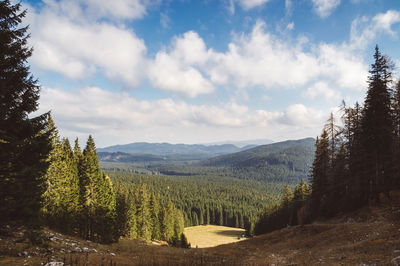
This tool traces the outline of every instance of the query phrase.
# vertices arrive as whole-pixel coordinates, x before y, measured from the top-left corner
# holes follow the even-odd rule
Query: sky
[[[389,56],[400,67],[400,0],[154,0],[44,0],[40,1],[22,0],[23,7],[29,11],[23,23],[31,26],[29,44],[35,50],[29,61],[32,73],[42,86],[38,114],[51,111],[61,136],[85,141],[89,133],[94,137],[97,147],[135,142],[204,143],[234,140],[269,139],[275,141],[318,136],[331,111],[336,112],[343,100],[349,105],[364,101],[367,85],[368,70],[373,62],[374,46],[378,44],[382,53]]]

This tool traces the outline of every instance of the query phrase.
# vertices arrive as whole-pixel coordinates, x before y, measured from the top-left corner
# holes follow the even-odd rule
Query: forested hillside
[[[108,175],[112,178],[113,183],[120,182],[128,186],[139,186],[145,183],[148,190],[160,196],[162,200],[171,200],[177,208],[183,212],[184,218],[185,226],[190,226],[204,224],[224,225],[252,230],[255,221],[258,214],[265,206],[269,206],[280,200],[284,187],[283,183],[269,183],[254,181],[242,180],[234,178],[208,175],[184,176],[141,175],[128,172],[116,171],[107,171]]]
[[[308,191],[306,184],[295,189],[294,193],[287,187],[282,202],[273,208],[267,208],[258,221],[256,227],[256,233],[260,234],[290,225],[302,224],[323,217],[331,217],[339,213],[352,211],[366,205],[371,201],[380,202],[380,193],[384,193],[390,201],[390,191],[400,187],[400,81],[395,82],[393,75],[394,65],[388,56],[382,54],[376,45],[374,56],[374,61],[369,72],[367,94],[363,105],[356,103],[354,107],[347,106],[343,101],[341,108],[341,126],[337,122],[333,113],[331,114],[315,144],[316,150],[312,167],[311,178],[312,192]]]

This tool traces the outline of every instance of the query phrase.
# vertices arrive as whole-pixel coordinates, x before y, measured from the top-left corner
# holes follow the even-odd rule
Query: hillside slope
[[[0,241],[0,265],[37,265],[51,261],[64,262],[69,265],[219,265],[314,265],[318,264],[333,265],[399,265],[400,261],[400,190],[392,193],[393,200],[389,202],[383,197],[381,205],[372,204],[355,212],[324,221],[320,221],[309,225],[287,228],[236,243],[223,245],[212,248],[198,249],[194,248],[189,250],[160,246],[160,243],[145,243],[139,240],[120,240],[119,244],[103,245],[55,233],[47,230],[50,241],[48,247],[38,247],[29,245],[23,241],[23,231],[15,231],[5,236],[3,229]]]
[[[296,140],[291,140],[264,145],[259,146],[249,149],[231,154],[223,155],[206,160],[200,164],[207,166],[259,166],[268,163],[278,163],[277,155],[281,155],[282,159],[286,155],[288,158],[291,155],[301,155],[300,153],[308,154],[309,153],[313,155],[314,151],[315,139],[311,138],[304,139]]]
[[[180,144],[160,143],[156,143],[139,142],[122,145],[116,145],[97,149],[98,152],[120,152],[134,154],[147,154],[160,155],[183,154],[207,154],[211,156],[216,156],[216,155],[232,153],[244,150],[245,149],[255,147],[253,146],[248,146],[241,148],[231,144],[213,145],[191,144]]]

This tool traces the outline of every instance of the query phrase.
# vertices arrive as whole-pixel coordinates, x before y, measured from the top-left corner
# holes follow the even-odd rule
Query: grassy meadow
[[[202,225],[198,226],[186,227],[184,230],[185,235],[190,243],[192,248],[206,248],[240,241],[246,239],[241,235],[245,235],[245,230],[240,228],[236,228],[223,226],[211,225]]]

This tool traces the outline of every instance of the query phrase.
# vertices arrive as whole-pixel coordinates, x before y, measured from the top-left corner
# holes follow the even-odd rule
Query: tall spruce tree
[[[150,211],[151,229],[152,227],[151,234],[151,239],[156,240],[161,238],[160,223],[160,206],[158,198],[156,197],[154,193],[151,193],[149,204]]]
[[[326,206],[327,202],[327,195],[328,181],[327,179],[329,174],[330,164],[329,139],[327,132],[324,129],[321,135],[316,141],[316,150],[314,160],[311,171],[312,171],[312,175],[311,182],[312,186],[311,203],[311,209],[314,216],[319,216],[323,211]]]
[[[137,220],[138,236],[143,239],[147,241],[151,239],[151,216],[149,205],[149,196],[145,185],[142,185],[137,196],[137,204],[136,202],[137,207],[136,216]]]
[[[60,141],[54,122],[51,116],[49,116],[48,124],[48,128],[51,128],[53,132],[51,139],[52,149],[48,159],[50,164],[46,174],[46,178],[48,187],[44,195],[44,206],[43,213],[48,225],[52,227],[67,233],[73,233],[77,226],[76,221],[79,203],[78,199],[79,195],[79,184],[77,167],[71,147],[67,138]]]
[[[27,61],[33,50],[27,46],[28,34],[28,27],[18,27],[27,11],[20,11],[21,3],[13,5],[8,0],[0,1],[0,210],[1,224],[17,221],[22,222],[32,228],[40,227],[40,211],[42,207],[42,196],[46,188],[46,181],[44,177],[48,166],[47,157],[51,149],[50,138],[51,131],[46,127],[47,113],[30,119],[28,115],[38,109],[38,103],[40,88],[36,79],[31,75]]]
[[[365,156],[364,175],[367,182],[365,187],[367,198],[379,199],[378,192],[387,192],[391,187],[390,183],[392,171],[392,161],[393,127],[391,113],[391,97],[389,87],[391,81],[391,64],[389,59],[380,53],[378,46],[376,45],[374,57],[375,62],[371,66],[370,75],[368,81],[368,90],[364,105],[364,111],[362,124],[363,144],[365,151]]]

